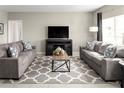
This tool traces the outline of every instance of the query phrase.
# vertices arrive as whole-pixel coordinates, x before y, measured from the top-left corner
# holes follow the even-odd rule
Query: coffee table
[[[52,60],[52,72],[70,72],[70,60],[68,55],[67,54],[66,52],[64,55],[57,55],[59,56],[53,55]],[[62,71],[57,71],[57,69],[61,68],[63,66],[66,65],[67,71],[63,71],[61,70]],[[61,62],[62,64],[58,66],[55,68],[54,69],[55,62]],[[64,63],[63,64],[63,62],[64,62]]]

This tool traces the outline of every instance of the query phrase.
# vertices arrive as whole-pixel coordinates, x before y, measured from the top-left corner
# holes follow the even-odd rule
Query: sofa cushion
[[[17,58],[19,55],[19,51],[16,46],[10,46],[8,49],[8,55],[9,57],[13,57]]]
[[[36,51],[35,53],[34,49],[30,50],[26,50],[22,52],[20,52],[18,59],[19,63],[18,61],[19,65],[19,71],[20,69],[19,74],[20,75],[22,75],[27,68],[32,62],[33,61],[35,56],[36,56]]]
[[[21,52],[25,49],[24,48],[22,41],[18,41],[17,43],[20,49],[20,53]]]
[[[89,40],[86,44],[86,49],[93,51],[94,50],[95,42],[96,41],[89,42]]]
[[[102,43],[102,44],[99,49],[98,51],[99,53],[104,55],[104,52],[109,45],[112,45],[107,43]]]
[[[35,56],[36,55],[34,50],[26,50],[22,52],[19,54],[19,61],[21,62],[22,60],[23,64],[26,62],[28,62],[25,64],[29,65],[30,65],[30,64],[34,58]]]
[[[28,61],[31,59],[28,58],[28,54],[26,52],[22,52],[20,53],[18,58],[20,63],[23,65],[28,66],[29,65]]]
[[[91,60],[96,63],[96,64],[101,65],[101,62],[104,57],[104,56],[96,52],[87,50],[84,49],[83,52],[87,58]]]
[[[116,56],[122,58],[120,57],[124,57],[124,46],[117,46]]]
[[[104,57],[103,55],[97,55],[97,56],[96,58],[96,54],[92,54],[91,56],[92,56],[93,63],[94,61],[97,65],[101,66],[102,60]]]
[[[104,57],[109,58],[113,58],[117,55],[116,54],[117,47],[113,45],[109,45],[104,52]]]
[[[96,41],[94,48],[94,51],[97,52],[98,52],[99,49],[102,44],[102,41]]]

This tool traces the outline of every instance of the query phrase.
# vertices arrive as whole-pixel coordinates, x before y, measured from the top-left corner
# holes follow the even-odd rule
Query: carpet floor
[[[0,84],[119,84],[119,82],[106,82],[96,73],[86,64],[81,60],[80,61],[79,57],[70,57],[71,68],[70,72],[52,72],[51,69],[51,57],[49,56],[41,56],[39,54],[28,68],[23,75],[19,80],[7,79],[0,79]],[[57,70],[67,70],[66,67],[67,66],[64,66]],[[55,67],[59,65],[63,62],[59,62],[59,64],[58,63],[58,62],[56,62]]]

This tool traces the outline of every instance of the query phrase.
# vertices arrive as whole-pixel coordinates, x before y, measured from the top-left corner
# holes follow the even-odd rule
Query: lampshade
[[[90,27],[89,26],[89,31],[92,32],[98,32],[98,27],[94,26]]]

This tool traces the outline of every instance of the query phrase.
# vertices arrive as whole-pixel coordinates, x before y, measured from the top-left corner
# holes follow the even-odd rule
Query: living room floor
[[[86,84],[91,86],[92,88],[94,83],[96,87],[101,87],[98,85],[103,85],[103,87],[107,86],[112,87],[120,87],[120,85],[118,81],[114,82],[106,82],[96,73],[86,64],[81,60],[80,61],[79,57],[70,57],[71,65],[71,71],[69,72],[52,72],[51,69],[51,58],[53,58],[49,56],[45,56],[37,55],[37,56],[30,66],[28,68],[24,74],[19,80],[5,79],[1,79],[0,81],[0,85],[3,84],[7,84],[3,86],[6,86],[7,88],[8,84],[12,86],[13,83],[13,86],[18,84],[20,87],[24,85],[21,84],[31,84],[28,86],[31,86],[33,84],[37,84],[37,88],[40,83],[40,88],[43,85],[50,87],[50,84],[54,84],[55,88],[57,84],[62,84],[64,85],[68,84],[67,87],[73,87],[69,84],[75,85],[75,87],[79,85],[81,87],[87,87]],[[60,69],[57,70],[66,70],[66,66],[64,66]],[[60,65],[60,63],[56,63],[55,66]],[[63,85],[60,85],[60,86],[61,87]],[[84,85],[81,85],[82,84]]]
[[[0,88],[120,88],[120,85],[116,84],[0,84]]]

